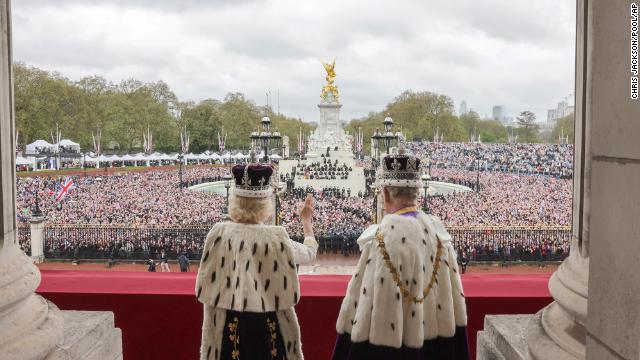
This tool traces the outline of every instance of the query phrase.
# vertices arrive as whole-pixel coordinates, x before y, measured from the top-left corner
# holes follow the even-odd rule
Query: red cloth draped
[[[122,329],[124,359],[196,359],[198,356],[202,318],[202,305],[194,298],[195,273],[160,273],[105,271],[77,271],[43,270],[41,283],[37,292],[64,310],[83,310],[114,311],[116,326]],[[468,333],[471,353],[475,354],[476,332],[482,329],[485,314],[519,314],[534,313],[552,301],[547,286],[549,274],[467,274],[462,276],[468,311]],[[296,308],[301,328],[305,359],[324,360],[330,357],[336,337],[335,325],[342,299],[346,291],[349,276],[341,275],[300,275],[302,297]]]

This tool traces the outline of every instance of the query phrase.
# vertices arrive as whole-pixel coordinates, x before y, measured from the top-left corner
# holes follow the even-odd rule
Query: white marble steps
[[[530,359],[525,338],[527,327],[530,320],[536,315],[486,315],[484,322],[484,330],[477,332],[477,360],[521,360]]]
[[[64,339],[57,345],[57,349],[46,358],[46,360],[74,360],[78,359],[89,360],[118,360],[122,359],[122,336],[120,328],[114,328],[114,316],[112,312],[84,311],[63,311],[64,323]]]

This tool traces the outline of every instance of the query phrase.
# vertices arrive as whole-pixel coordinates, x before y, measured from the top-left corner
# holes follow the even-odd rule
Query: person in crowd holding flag
[[[377,184],[383,199],[384,216],[379,225],[373,225],[365,230],[358,240],[362,253],[354,274],[348,286],[347,294],[342,303],[336,327],[338,336],[333,355],[333,360],[380,359],[468,360],[469,354],[466,333],[466,308],[456,255],[450,235],[436,216],[426,214],[419,209],[417,200],[421,186],[420,160],[401,147],[396,153],[384,157],[378,175]]]
[[[233,221],[217,223],[209,232],[203,251],[195,288],[197,299],[204,304],[204,320],[202,330],[201,359],[241,360],[250,359],[303,359],[300,332],[294,307],[300,297],[300,292],[296,264],[314,261],[318,245],[315,239],[312,226],[313,198],[308,196],[299,214],[302,219],[305,232],[304,244],[292,242],[282,226],[263,225],[265,221],[273,216],[272,205],[274,188],[271,184],[274,169],[269,165],[235,165],[232,170],[235,183],[229,205],[229,216]]]
[[[70,190],[74,188],[75,186],[74,182],[73,182],[72,178],[68,177],[67,177],[61,185],[60,189],[56,195],[56,201],[60,202],[62,200],[69,194]]]

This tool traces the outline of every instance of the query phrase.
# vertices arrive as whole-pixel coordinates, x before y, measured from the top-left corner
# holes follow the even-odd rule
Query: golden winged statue
[[[327,74],[326,77],[327,84],[322,88],[321,99],[326,99],[329,93],[331,93],[337,102],[339,97],[338,87],[334,84],[334,80],[336,76],[335,70],[335,57],[331,64],[322,62],[324,68]]]

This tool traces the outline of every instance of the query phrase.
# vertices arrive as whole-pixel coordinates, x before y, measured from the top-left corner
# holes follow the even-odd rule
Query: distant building
[[[513,121],[512,117],[508,116],[505,106],[501,105],[494,105],[492,109],[492,119],[501,123],[506,126],[507,125],[512,125]]]
[[[502,121],[503,118],[505,114],[504,113],[504,107],[500,105],[494,105],[492,109],[492,119],[496,121]]]
[[[547,122],[548,124],[555,123],[557,120],[557,115],[556,109],[549,109],[547,113]]]
[[[567,100],[571,97],[568,97],[558,103],[556,109],[549,109],[547,113],[547,119],[546,128],[554,128],[558,120],[570,114],[574,113],[574,105],[569,104]]]
[[[465,100],[462,100],[460,104],[459,111],[459,116],[461,116],[467,114],[468,112],[467,104]]]

